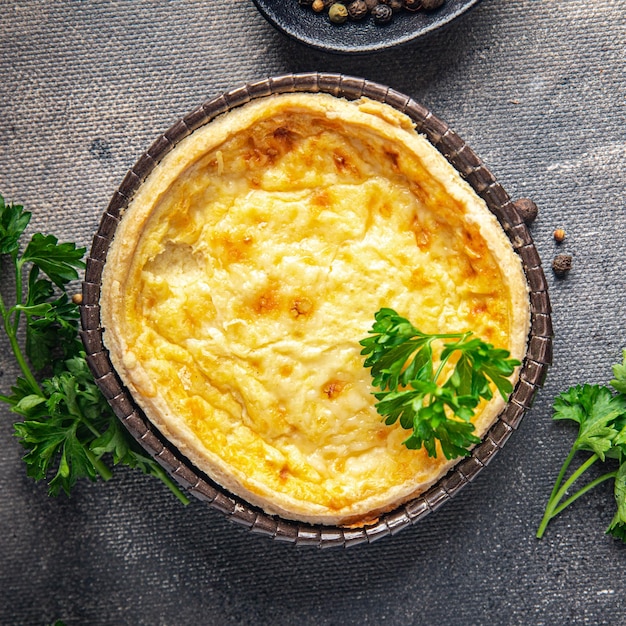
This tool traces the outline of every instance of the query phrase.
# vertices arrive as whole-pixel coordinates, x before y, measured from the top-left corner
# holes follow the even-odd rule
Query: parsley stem
[[[432,382],[437,382],[449,358],[451,354],[452,353],[449,353],[447,358],[441,360],[437,369],[432,379]]]
[[[472,333],[470,332],[463,333],[435,333],[429,336],[435,339],[460,339],[459,343]]]
[[[68,411],[74,417],[90,431],[96,440],[103,435],[84,414],[75,397],[67,397],[66,400]],[[98,456],[93,458],[99,458]]]
[[[455,344],[451,344],[457,346],[467,339],[472,333],[470,332],[463,333],[457,333],[439,334],[433,335],[433,339],[459,339]],[[452,349],[448,354],[446,358],[441,360],[437,369],[432,379],[433,382],[437,382],[446,364],[451,356],[453,352]]]
[[[617,470],[609,472],[593,480],[570,497],[553,511],[552,517],[554,517],[560,513],[577,499],[593,488],[605,481],[615,477],[617,474]]]
[[[599,459],[598,454],[593,454],[575,471],[571,475],[568,479],[558,490],[555,494],[551,496],[546,507],[543,518],[537,531],[536,537],[541,538],[545,531],[549,522],[560,512],[566,507],[563,506],[559,507],[559,504],[569,489],[582,475],[586,471]],[[563,465],[571,463],[571,452]],[[573,497],[569,499],[573,502],[576,498]],[[561,473],[559,476],[562,479]]]
[[[572,474],[559,490],[556,495],[556,500],[555,504],[563,498],[569,488],[577,481],[579,477],[593,465],[599,458],[597,454],[593,454],[575,471]]]
[[[151,474],[158,478],[169,488],[182,504],[188,505],[190,501],[182,491],[174,480],[172,480],[168,473],[155,461],[151,468]]]
[[[30,369],[22,352],[18,343],[16,331],[10,321],[9,316],[3,299],[0,293],[0,314],[2,317],[4,329],[9,341],[12,351],[21,370],[26,380],[35,394],[42,396],[44,395],[42,390]]]
[[[15,261],[15,303],[18,307],[22,302],[23,298],[22,293],[22,260]],[[13,333],[17,334],[19,326],[20,317],[20,313],[19,308],[14,312],[13,327]]]
[[[84,426],[91,432],[95,439],[101,438],[102,434],[91,422],[89,418],[84,415],[80,409],[76,416],[79,422]],[[99,455],[97,458],[100,459]]]
[[[107,481],[112,478],[112,472],[108,466],[97,456],[93,453],[87,445],[84,445],[85,453],[96,470],[103,480]]]
[[[570,451],[562,466],[558,476],[556,480],[552,491],[548,500],[548,502],[552,502],[560,488],[568,468],[574,457],[577,451],[574,446]]]
[[[42,396],[44,395],[42,390],[27,364],[19,346],[17,339],[14,335],[8,337],[16,359],[25,378],[35,393]]]

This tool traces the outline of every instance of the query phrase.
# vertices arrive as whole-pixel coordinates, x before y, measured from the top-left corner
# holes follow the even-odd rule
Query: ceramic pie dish
[[[86,268],[82,310],[83,338],[97,382],[128,429],[189,491],[255,532],[299,544],[347,546],[396,532],[436,508],[475,476],[512,434],[543,380],[551,355],[550,308],[541,264],[528,231],[505,192],[467,145],[440,120],[408,97],[366,80],[339,75],[310,73],[277,77],[242,86],[200,106],[159,138],[127,175],[103,216]],[[459,318],[461,326],[484,319],[487,336],[523,359],[510,400],[487,404],[475,423],[482,440],[467,458],[443,463],[390,444],[401,435],[382,425],[373,408],[368,381],[358,363],[358,340],[377,307],[391,303],[415,316],[432,309],[419,323],[426,324]],[[435,267],[446,257],[441,280],[416,270]],[[401,279],[406,264],[414,269]],[[445,288],[451,278],[458,287]]]

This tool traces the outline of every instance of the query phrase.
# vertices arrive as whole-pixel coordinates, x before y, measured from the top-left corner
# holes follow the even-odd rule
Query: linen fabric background
[[[271,28],[249,0],[223,2],[192,0],[0,0],[0,194],[34,212],[29,232],[44,231],[89,247],[103,210],[128,169],[160,133],[201,102],[241,83],[288,72],[315,71],[341,72],[388,84],[432,109],[470,144],[513,198],[530,197],[539,205],[539,216],[531,230],[549,281],[555,332],[554,363],[534,405],[502,451],[477,479],[439,510],[395,536],[344,550],[299,549],[250,534],[198,500],[184,508],[160,483],[131,470],[119,469],[108,483],[80,482],[71,497],[48,498],[46,487],[26,477],[20,444],[12,435],[13,414],[0,407],[0,624],[7,624],[151,624],[279,625],[390,624],[624,624],[626,546],[603,534],[615,511],[611,483],[603,484],[554,521],[540,542],[534,535],[558,470],[575,437],[575,426],[551,421],[553,397],[574,383],[610,381],[612,364],[621,360],[626,341],[624,324],[626,187],[626,0],[486,0],[443,30],[407,46],[364,56],[333,55],[306,48]],[[0,341],[0,387],[6,393],[18,373],[4,337]],[[559,251],[573,255],[573,268],[565,278],[554,277],[549,264]],[[551,236],[557,226],[566,230],[566,240],[558,245]],[[3,295],[13,287],[6,270],[0,278]]]

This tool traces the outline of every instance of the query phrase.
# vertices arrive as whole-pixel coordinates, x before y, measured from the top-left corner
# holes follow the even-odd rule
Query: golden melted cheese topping
[[[443,457],[429,458],[424,450],[408,450],[401,444],[409,434],[399,426],[387,427],[376,412],[369,371],[364,369],[359,342],[369,332],[377,309],[391,306],[426,333],[470,331],[522,358],[529,324],[526,285],[520,263],[495,218],[443,157],[414,130],[406,117],[387,106],[365,100],[350,102],[326,95],[294,94],[261,99],[231,112],[192,134],[170,153],[144,183],[122,219],[105,268],[101,301],[106,340],[116,369],[150,419],[200,468],[229,490],[272,513],[299,520],[331,524],[367,521],[427,488],[451,466]],[[498,396],[475,417],[478,434],[483,434],[504,404]]]

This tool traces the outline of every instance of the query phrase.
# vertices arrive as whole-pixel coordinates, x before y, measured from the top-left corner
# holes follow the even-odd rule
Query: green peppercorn
[[[348,10],[345,5],[337,2],[330,6],[329,11],[329,18],[332,23],[337,24],[342,24],[347,20],[348,16]]]
[[[372,9],[371,13],[376,23],[380,24],[384,24],[390,22],[393,16],[393,12],[390,6],[385,4],[379,4]]]
[[[364,18],[368,13],[368,9],[365,0],[353,0],[347,7],[349,17],[354,20],[359,20]]]
[[[444,4],[445,0],[291,0],[298,2],[301,6],[309,7],[316,13],[327,12],[332,23],[343,24],[348,18],[355,21],[363,19],[370,12],[375,22],[381,24],[389,22],[392,18],[392,14],[405,10],[409,12],[426,11],[432,11],[439,8]]]

